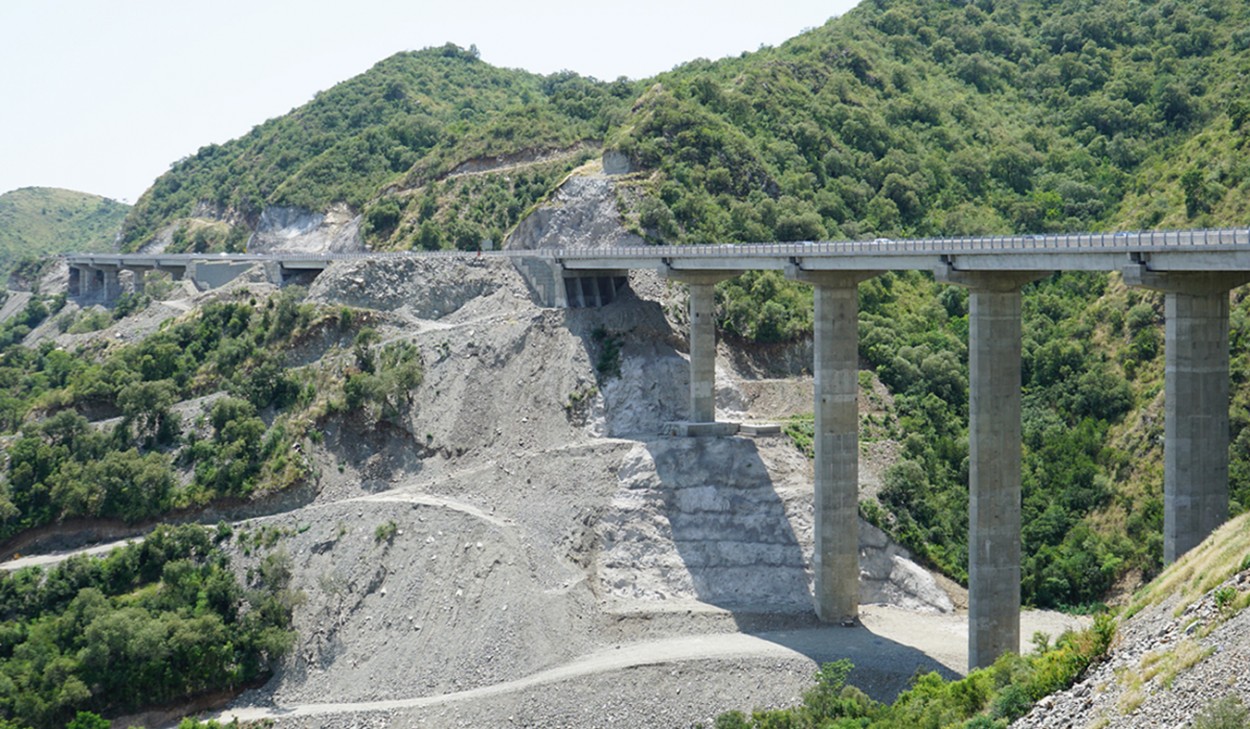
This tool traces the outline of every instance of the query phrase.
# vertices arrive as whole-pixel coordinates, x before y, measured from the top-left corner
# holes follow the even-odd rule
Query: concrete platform
[[[742,423],[739,427],[738,434],[743,436],[752,437],[759,437],[776,436],[782,434],[782,425],[777,423]]]
[[[663,424],[661,428],[661,435],[677,437],[732,436],[739,432],[740,424],[731,422],[706,422],[672,421]]]

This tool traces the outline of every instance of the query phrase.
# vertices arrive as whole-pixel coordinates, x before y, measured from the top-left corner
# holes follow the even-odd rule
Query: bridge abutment
[[[1136,265],[1123,271],[1128,284],[1165,292],[1164,564],[1172,563],[1205,539],[1229,517],[1228,452],[1230,436],[1229,415],[1230,388],[1229,373],[1229,291],[1250,281],[1247,273],[1157,273]]]

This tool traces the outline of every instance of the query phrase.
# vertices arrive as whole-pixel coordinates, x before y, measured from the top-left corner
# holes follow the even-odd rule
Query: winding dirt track
[[[871,605],[861,608],[862,625],[850,628],[831,627],[765,632],[756,634],[734,633],[683,636],[626,644],[594,652],[571,661],[515,680],[458,692],[393,700],[238,707],[223,711],[216,719],[223,722],[289,719],[424,708],[519,693],[538,687],[640,667],[728,659],[795,659],[812,661],[814,667],[828,661],[849,658],[858,671],[898,673],[900,665],[910,665],[920,672],[936,670],[949,676],[961,674],[967,659],[967,613],[948,615],[922,613],[881,605]],[[1022,651],[1035,630],[1055,635],[1066,629],[1084,626],[1086,619],[1049,612],[1027,611],[1022,614]]]
[[[675,663],[684,661],[741,657],[790,656],[798,653],[778,643],[771,642],[763,635],[726,634],[718,635],[690,636],[631,644],[596,652],[573,661],[517,680],[454,693],[406,699],[351,703],[306,704],[287,707],[249,707],[227,710],[221,714],[220,720],[228,721],[236,717],[240,722],[267,719],[289,718],[425,707],[518,692],[542,685],[572,680],[581,677],[647,665]],[[811,635],[793,636],[805,643],[819,644],[822,640],[817,634],[828,631],[800,631]]]

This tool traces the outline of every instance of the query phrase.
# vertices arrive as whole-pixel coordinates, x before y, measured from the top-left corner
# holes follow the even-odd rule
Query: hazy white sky
[[[714,59],[778,43],[853,7],[858,0],[778,0],[748,3],[695,0],[627,0],[608,3],[591,0],[300,0],[0,0],[0,193],[26,186],[63,187],[133,202],[171,163],[207,144],[225,142],[310,100],[315,93],[356,75],[395,52],[454,42],[464,47],[476,43],[485,62],[544,74],[566,69],[605,80],[646,77],[699,57]]]

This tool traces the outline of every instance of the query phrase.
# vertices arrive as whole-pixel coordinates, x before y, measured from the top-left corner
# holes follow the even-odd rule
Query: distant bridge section
[[[622,295],[630,269],[652,269],[689,286],[690,418],[676,430],[693,436],[734,432],[715,420],[715,283],[749,270],[777,270],[814,287],[815,463],[815,609],[822,620],[843,623],[858,616],[858,283],[889,270],[930,270],[939,281],[969,289],[969,498],[969,665],[983,667],[1019,645],[1021,530],[1021,288],[1056,271],[1121,271],[1127,284],[1165,293],[1165,426],[1164,559],[1171,563],[1209,535],[1228,516],[1229,291],[1250,281],[1250,229],[827,242],[597,248],[486,252],[378,253],[307,255],[69,255],[70,294],[84,301],[113,299],[121,293],[123,271],[139,291],[149,271],[163,271],[206,288],[223,285],[259,263],[273,284],[308,280],[335,261],[364,259],[505,257],[511,259],[541,305],[552,307],[603,306]]]
[[[147,274],[151,272],[167,273],[173,280],[190,280],[200,289],[216,288],[227,284],[255,265],[262,266],[268,280],[279,285],[302,279],[310,280],[327,267],[333,258],[321,255],[289,255],[280,257],[252,254],[70,254],[65,257],[69,267],[69,295],[82,301],[110,303],[123,293],[123,277],[130,276],[129,289],[138,292],[143,292]]]

